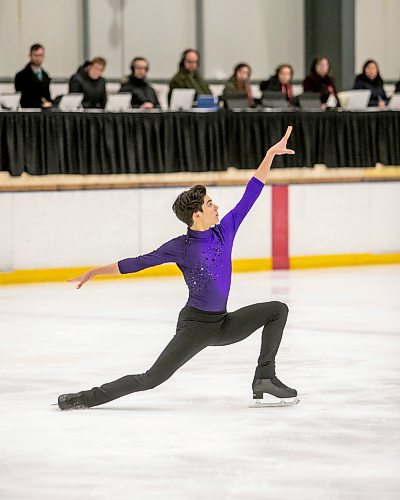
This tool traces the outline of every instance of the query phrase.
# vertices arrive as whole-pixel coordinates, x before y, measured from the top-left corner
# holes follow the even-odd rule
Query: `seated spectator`
[[[198,51],[194,49],[188,49],[183,52],[179,65],[179,71],[174,75],[169,84],[170,88],[168,95],[168,103],[170,103],[171,95],[173,89],[177,88],[196,89],[196,95],[212,95],[211,91],[207,83],[201,77],[198,72],[200,61],[200,55]]]
[[[374,60],[370,59],[364,63],[362,73],[356,76],[353,89],[364,89],[371,90],[371,97],[368,106],[371,107],[385,107],[388,101],[383,85],[383,81],[379,71],[378,63]]]
[[[268,79],[260,83],[260,89],[262,92],[267,91],[275,91],[280,92],[285,95],[288,101],[292,104],[294,104],[294,100],[292,84],[293,72],[293,67],[289,64],[282,64],[277,67],[275,74]]]
[[[334,80],[329,71],[330,69],[330,64],[327,57],[323,56],[314,59],[311,66],[310,72],[303,82],[304,92],[315,92],[320,93],[322,104],[326,104],[330,96],[334,96],[337,101],[337,93],[335,87]]]
[[[45,57],[45,48],[40,44],[35,44],[30,47],[29,60],[28,64],[19,72],[15,76],[15,88],[16,92],[21,92],[20,106],[23,108],[46,108],[52,106],[52,100],[50,94],[50,78],[47,72],[43,69],[42,65]]]
[[[128,92],[132,94],[131,104],[132,108],[140,108],[145,109],[160,108],[160,105],[153,87],[146,81],[146,76],[149,70],[149,63],[144,57],[135,57],[131,64],[131,73],[121,85],[119,92]]]
[[[249,82],[251,74],[251,69],[249,65],[245,63],[240,63],[235,66],[233,74],[228,81],[225,86],[223,90],[222,96],[225,98],[234,96],[235,97],[242,96],[247,97],[250,107],[254,106],[254,102],[251,89]]]
[[[106,93],[106,80],[102,77],[106,64],[106,60],[101,57],[94,57],[91,61],[87,61],[79,67],[76,73],[71,78],[69,84],[69,93],[83,93],[84,95],[82,103],[83,108],[104,108],[107,100]]]

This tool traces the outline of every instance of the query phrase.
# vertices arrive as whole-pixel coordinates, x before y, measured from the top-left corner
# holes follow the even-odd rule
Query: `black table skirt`
[[[67,113],[47,111],[39,112],[0,112],[0,170],[7,171],[16,177],[25,171],[32,175],[65,174],[155,173],[189,171],[220,171],[232,166],[239,168],[256,168],[270,145],[279,139],[289,124],[295,126],[289,146],[296,150],[296,155],[276,157],[274,167],[309,166],[319,163],[332,167],[360,167],[373,166],[377,163],[400,165],[400,112],[391,111],[351,112],[233,112],[222,110],[214,113],[177,112],[153,113],[96,113],[74,112]]]

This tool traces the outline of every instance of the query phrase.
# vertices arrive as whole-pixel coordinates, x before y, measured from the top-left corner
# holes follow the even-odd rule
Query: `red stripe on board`
[[[272,186],[272,265],[273,269],[289,269],[288,241],[288,186]]]

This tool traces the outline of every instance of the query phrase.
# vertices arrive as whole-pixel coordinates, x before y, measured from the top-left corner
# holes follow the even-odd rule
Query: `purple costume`
[[[220,223],[205,231],[194,231],[188,228],[187,233],[165,243],[157,249],[147,254],[132,258],[127,258],[117,262],[121,274],[132,273],[167,262],[175,262],[182,272],[189,290],[188,305],[200,310],[212,312],[222,312],[226,310],[231,281],[232,264],[231,257],[233,242],[237,231],[242,221],[253,205],[264,187],[264,183],[253,176],[249,181],[242,197],[235,207],[223,217]]]

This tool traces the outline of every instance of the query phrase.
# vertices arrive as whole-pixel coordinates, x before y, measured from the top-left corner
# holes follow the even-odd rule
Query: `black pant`
[[[275,374],[275,358],[280,344],[288,313],[288,306],[282,302],[273,301],[246,306],[233,312],[212,313],[199,310],[186,305],[179,314],[175,335],[149,370],[141,374],[129,375],[86,391],[82,391],[84,399],[88,406],[96,406],[110,401],[131,393],[152,389],[167,380],[177,370],[201,350],[208,346],[221,346],[236,343],[246,338],[263,325],[260,353],[254,378],[272,378]]]

